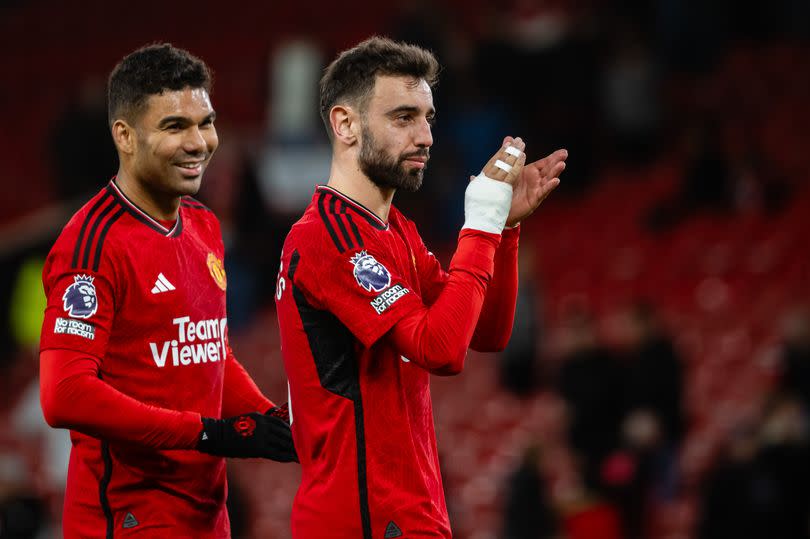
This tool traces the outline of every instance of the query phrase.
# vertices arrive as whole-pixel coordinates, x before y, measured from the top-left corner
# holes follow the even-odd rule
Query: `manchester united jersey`
[[[289,381],[293,434],[302,469],[302,480],[293,504],[292,529],[295,539],[328,537],[342,538],[451,537],[440,472],[429,387],[429,373],[399,354],[382,336],[410,311],[432,303],[448,278],[435,258],[426,249],[414,225],[392,206],[387,224],[356,202],[325,185],[318,188],[302,218],[292,228],[284,245],[276,295],[284,361]]]
[[[100,377],[113,388],[146,404],[174,410],[195,411],[206,417],[220,417],[224,366],[227,355],[226,284],[220,228],[215,215],[193,199],[183,197],[177,221],[169,229],[140,210],[112,182],[75,214],[63,231],[48,256],[43,275],[48,302],[41,339],[41,350],[62,349],[82,353],[97,359]],[[129,443],[110,442],[71,430],[72,447],[64,512],[66,537],[126,537],[133,533],[153,537],[187,537],[165,526],[172,522],[195,538],[229,537],[224,459],[188,450],[153,450]]]

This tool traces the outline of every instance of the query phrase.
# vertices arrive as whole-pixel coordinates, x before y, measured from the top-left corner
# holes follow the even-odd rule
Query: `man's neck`
[[[180,205],[180,197],[162,197],[144,188],[143,184],[133,179],[131,175],[120,168],[114,182],[117,186],[127,198],[154,219],[161,221],[172,221],[177,219]]]
[[[358,202],[370,210],[384,222],[387,222],[391,206],[395,192],[395,188],[385,188],[377,185],[369,179],[358,169],[347,171],[338,166],[333,164],[327,185]]]

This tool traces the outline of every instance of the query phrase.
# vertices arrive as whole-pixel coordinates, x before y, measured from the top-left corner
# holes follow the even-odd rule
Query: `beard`
[[[359,157],[359,164],[362,171],[374,184],[380,187],[399,189],[409,192],[416,192],[421,186],[425,168],[406,169],[403,163],[408,159],[415,156],[429,157],[429,152],[427,148],[406,154],[402,154],[397,157],[391,157],[379,146],[368,128],[364,126],[362,133],[363,137]]]

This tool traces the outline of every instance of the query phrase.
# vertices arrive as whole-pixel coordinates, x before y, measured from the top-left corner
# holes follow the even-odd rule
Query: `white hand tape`
[[[468,228],[496,234],[502,233],[511,206],[512,194],[512,188],[510,184],[492,179],[481,173],[469,183],[465,193],[465,221],[462,228]]]
[[[504,171],[508,174],[512,169],[512,165],[509,164],[499,159],[494,163],[494,166]]]

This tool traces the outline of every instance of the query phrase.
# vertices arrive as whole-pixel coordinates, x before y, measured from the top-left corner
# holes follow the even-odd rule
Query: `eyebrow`
[[[162,118],[158,125],[159,128],[162,128],[174,123],[178,123],[184,125],[192,123],[188,117],[184,116],[169,116]],[[204,123],[210,121],[214,121],[216,117],[216,112],[212,111],[200,123]]]
[[[397,107],[388,111],[386,115],[394,115],[398,113],[403,112],[419,113],[420,109],[418,107],[410,105],[403,105],[398,107]],[[432,107],[427,111],[427,115],[435,114],[436,110]]]

